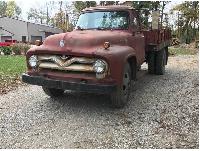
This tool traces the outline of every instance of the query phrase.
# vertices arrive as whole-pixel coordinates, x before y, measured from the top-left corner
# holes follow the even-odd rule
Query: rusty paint
[[[109,69],[108,70],[109,74],[106,75],[105,78],[100,80],[103,83],[110,81],[114,82],[119,85],[122,83],[122,74],[124,70],[124,66],[129,58],[135,58],[137,65],[141,65],[145,60],[145,53],[150,50],[148,48],[149,43],[153,43],[157,45],[165,41],[170,39],[170,34],[168,30],[164,30],[164,32],[160,32],[159,30],[146,30],[138,32],[139,27],[129,24],[128,30],[82,30],[75,30],[71,32],[64,33],[51,36],[47,37],[42,45],[38,47],[32,48],[27,52],[27,60],[32,55],[48,55],[46,54],[55,55],[61,55],[81,57],[86,58],[95,59],[99,58],[105,60],[108,64]],[[72,80],[76,78],[84,79],[88,79],[88,75],[78,75],[62,73],[53,72],[48,70],[44,73],[50,77],[56,77],[62,79],[68,80]],[[131,8],[117,6],[115,7],[102,7],[101,10],[105,10],[107,11],[112,10],[116,10],[125,11],[129,12],[130,23],[133,23],[135,18],[137,17],[137,11]],[[33,71],[31,67],[27,63],[28,67],[28,74],[40,75],[40,72]],[[103,47],[104,42],[109,42],[110,46],[108,50],[105,50]],[[64,47],[60,47],[59,43],[62,39],[66,42]],[[97,82],[96,76],[90,77],[89,81]],[[84,11],[99,11],[99,8],[91,8]],[[72,60],[67,62],[65,67],[71,67],[70,63],[74,61]],[[65,60],[57,61],[57,67],[59,63],[62,66]],[[83,67],[79,67],[79,69]]]

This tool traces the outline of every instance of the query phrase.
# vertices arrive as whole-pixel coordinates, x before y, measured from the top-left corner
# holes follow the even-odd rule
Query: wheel
[[[163,49],[159,51],[156,53],[156,60],[155,65],[156,63],[155,69],[155,73],[158,75],[163,75],[165,72],[166,58],[166,53],[165,49]]]
[[[155,52],[149,52],[148,57],[148,71],[150,74],[154,74],[155,72]]]
[[[168,61],[169,54],[168,47],[168,45],[165,49],[166,56],[166,60],[165,65],[167,65]]]
[[[137,67],[137,71],[140,71],[141,69],[141,65],[138,65]]]
[[[44,92],[49,96],[54,97],[62,96],[64,92],[64,91],[65,90],[52,88],[42,87]]]
[[[111,95],[111,103],[112,107],[117,108],[121,108],[125,106],[129,99],[131,88],[131,69],[129,64],[127,63],[125,66],[124,70],[123,77],[122,85],[118,87],[116,92],[112,94]]]

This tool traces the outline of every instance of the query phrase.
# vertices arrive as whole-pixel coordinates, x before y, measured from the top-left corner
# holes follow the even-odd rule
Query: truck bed
[[[156,29],[152,30],[147,30],[143,31],[143,33],[145,37],[145,51],[158,51],[165,47],[170,45],[171,33],[170,29],[164,29],[158,30],[160,29]]]

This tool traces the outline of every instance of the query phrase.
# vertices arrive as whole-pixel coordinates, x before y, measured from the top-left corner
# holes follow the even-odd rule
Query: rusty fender
[[[131,47],[127,46],[123,46],[113,45],[108,50],[102,49],[97,50],[95,53],[95,55],[96,55],[103,58],[107,61],[110,71],[110,76],[117,81],[117,83],[121,85],[122,83],[122,75],[124,71],[124,66],[127,61],[130,57],[135,57],[136,51]]]

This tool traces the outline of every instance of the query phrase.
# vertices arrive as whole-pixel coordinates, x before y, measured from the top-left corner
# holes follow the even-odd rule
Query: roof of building
[[[2,30],[12,35],[12,36],[15,35],[15,34],[7,30],[2,27],[0,27],[0,30]]]
[[[6,18],[20,21],[25,22],[31,24],[40,25],[41,26],[45,26],[50,28],[54,28],[57,29],[62,30],[62,29],[48,25],[44,24],[35,23],[27,21],[26,21],[19,19],[14,18],[5,16],[0,16],[0,18]]]
[[[81,11],[83,12],[88,11],[92,11],[95,10],[93,11],[100,10],[126,10],[135,9],[133,7],[125,5],[112,5],[108,6],[102,6],[92,7],[86,8],[83,10]]]

